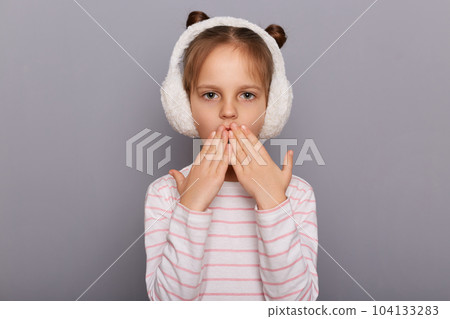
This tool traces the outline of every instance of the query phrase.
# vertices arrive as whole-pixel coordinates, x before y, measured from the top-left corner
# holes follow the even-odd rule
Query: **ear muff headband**
[[[171,126],[179,133],[191,137],[199,137],[192,115],[190,107],[189,98],[183,87],[182,81],[183,67],[183,55],[185,50],[196,36],[206,29],[220,25],[249,28],[259,35],[264,40],[272,54],[274,65],[274,70],[268,97],[268,103],[265,114],[261,116],[265,120],[260,133],[259,138],[264,139],[272,138],[278,135],[282,130],[289,116],[292,104],[293,95],[290,83],[286,77],[283,57],[278,45],[273,37],[260,27],[244,19],[232,17],[214,17],[196,23],[189,26],[181,35],[176,43],[171,56],[168,73],[161,87],[161,99],[165,114]]]

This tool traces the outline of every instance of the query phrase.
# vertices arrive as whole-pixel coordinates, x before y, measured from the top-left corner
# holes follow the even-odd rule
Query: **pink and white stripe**
[[[145,279],[150,300],[316,300],[319,292],[317,268],[318,231],[315,199],[313,189],[309,183],[294,174],[286,191],[286,200],[271,209],[258,210],[255,200],[247,193],[239,183],[225,183],[205,212],[193,211],[180,203],[175,180],[168,174],[149,184],[145,198],[145,230],[155,223],[145,234],[145,250],[147,259]],[[192,164],[180,171],[186,176]]]

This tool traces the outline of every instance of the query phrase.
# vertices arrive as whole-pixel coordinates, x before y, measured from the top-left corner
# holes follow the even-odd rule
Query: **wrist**
[[[271,196],[266,196],[262,198],[256,200],[258,210],[264,210],[271,209],[277,206],[283,202],[287,200],[287,199],[286,195],[282,194],[283,195]]]
[[[183,198],[180,200],[180,204],[184,206],[190,210],[194,211],[198,211],[203,212],[205,211],[207,207],[204,207],[204,205],[194,204],[196,203],[192,203],[188,200]]]

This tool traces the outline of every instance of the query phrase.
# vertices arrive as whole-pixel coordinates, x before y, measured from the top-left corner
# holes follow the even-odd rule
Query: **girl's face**
[[[257,79],[253,79],[248,71],[248,61],[236,50],[233,51],[233,47],[229,45],[221,45],[216,48],[208,55],[201,68],[199,75],[197,87],[193,87],[190,94],[190,98],[191,110],[194,118],[198,123],[195,124],[201,139],[207,139],[209,134],[214,130],[218,129],[221,124],[230,129],[231,122],[234,122],[239,125],[245,124],[257,137],[263,125],[267,101],[263,86]],[[252,125],[255,120],[257,121]]]

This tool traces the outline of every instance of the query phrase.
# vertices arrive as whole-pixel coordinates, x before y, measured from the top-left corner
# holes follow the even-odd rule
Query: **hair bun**
[[[186,24],[186,28],[187,28],[191,25],[201,21],[206,20],[210,18],[207,14],[201,11],[192,11],[191,13],[190,11]]]
[[[275,24],[271,24],[264,30],[268,33],[275,39],[280,49],[283,46],[287,39],[287,37],[285,33],[283,28],[280,26]]]

